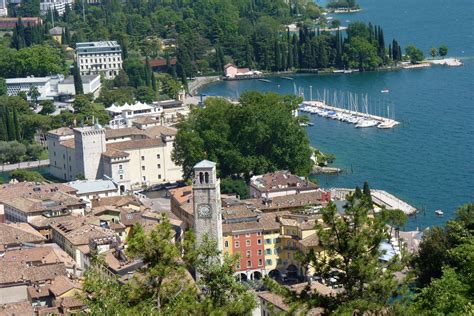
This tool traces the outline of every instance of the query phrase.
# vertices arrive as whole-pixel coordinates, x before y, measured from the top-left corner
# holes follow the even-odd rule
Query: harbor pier
[[[392,128],[400,124],[398,121],[380,116],[348,109],[341,108],[329,105],[322,101],[303,101],[300,107],[300,111],[320,115],[320,116],[334,119],[354,124],[358,127],[376,127],[383,129],[387,129]]]
[[[372,189],[371,194],[372,200],[375,206],[379,207],[384,207],[389,210],[398,209],[402,211],[407,215],[411,215],[416,213],[417,209],[411,205],[402,200],[395,196],[383,190],[378,190]],[[355,191],[354,189],[340,188],[334,188],[330,190],[332,198],[338,200],[344,200],[349,193],[353,193]]]

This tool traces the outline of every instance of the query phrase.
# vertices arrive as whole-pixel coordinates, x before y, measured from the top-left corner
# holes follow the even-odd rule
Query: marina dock
[[[354,124],[357,127],[376,127],[383,129],[387,129],[392,128],[399,124],[399,122],[392,119],[367,113],[337,107],[328,105],[323,101],[304,101],[300,106],[300,111],[319,115],[323,117],[330,118]]]
[[[376,206],[380,207],[384,206],[386,209],[391,210],[398,209],[402,211],[407,215],[411,215],[416,213],[417,209],[411,205],[391,194],[383,190],[378,190],[372,189],[371,192],[372,201]],[[344,200],[349,193],[353,193],[354,191],[353,189],[339,188],[334,188],[330,190],[332,198],[338,200]]]

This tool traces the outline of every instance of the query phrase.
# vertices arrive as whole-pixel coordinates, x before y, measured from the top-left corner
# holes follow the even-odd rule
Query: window
[[[268,248],[270,249],[265,249],[266,256],[267,255],[271,255],[272,253],[272,249]]]
[[[160,159],[161,158],[160,154],[157,154],[157,159]]]
[[[161,174],[158,174],[158,179],[161,179]]]
[[[141,156],[141,160],[144,161],[145,160],[145,156]]]
[[[142,177],[144,182],[146,181],[146,176],[144,176]]]
[[[226,240],[224,244],[226,249],[227,248],[229,247],[229,242]]]
[[[246,256],[249,257],[251,256],[251,251],[249,250],[246,251]]]
[[[123,175],[121,175],[119,176],[120,180],[123,180]]]
[[[257,252],[260,257],[262,254],[262,250],[260,249],[259,248],[258,252]]]
[[[247,268],[251,268],[252,267],[252,263],[249,259],[247,262]]]
[[[262,259],[258,259],[258,266],[263,266],[263,260]]]
[[[274,241],[275,245],[277,243],[280,243],[280,239],[279,238],[275,238]]]
[[[142,171],[145,171],[145,166],[142,166]]]
[[[239,241],[235,241],[234,246],[235,248],[239,248],[240,246],[240,245]]]
[[[260,245],[262,244],[262,239],[257,239],[257,244]]]
[[[275,248],[274,250],[274,254],[279,254],[280,252],[280,248]]]
[[[119,170],[122,170],[123,169],[123,165],[121,164],[119,164]]]
[[[248,240],[246,240],[246,246],[251,246],[251,242],[248,238]]]
[[[161,164],[157,164],[157,168],[160,169],[161,169]]]
[[[272,239],[265,239],[265,244],[269,245],[270,244],[272,243]]]
[[[251,237],[251,234],[250,233],[246,233],[245,237],[246,236],[247,237]]]
[[[272,265],[272,260],[271,259],[267,259],[266,261],[266,265]]]
[[[237,263],[236,265],[236,269],[240,269],[240,263]]]
[[[263,234],[261,232],[257,232],[257,236],[261,236]]]
[[[239,236],[241,235],[235,235],[232,237],[237,238],[241,237]]]

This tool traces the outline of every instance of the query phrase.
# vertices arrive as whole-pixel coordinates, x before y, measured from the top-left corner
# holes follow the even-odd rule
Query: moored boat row
[[[336,107],[328,106],[323,101],[305,101],[300,106],[299,111],[318,115],[322,117],[333,119],[353,124],[358,128],[363,128],[376,127],[382,129],[389,129],[394,127],[400,123],[392,119],[377,116],[345,109],[341,109]]]

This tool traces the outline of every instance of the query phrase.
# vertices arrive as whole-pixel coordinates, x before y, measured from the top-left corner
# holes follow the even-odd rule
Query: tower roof
[[[214,168],[216,165],[216,163],[208,160],[202,160],[201,162],[197,163],[194,167],[194,169],[199,168]]]

